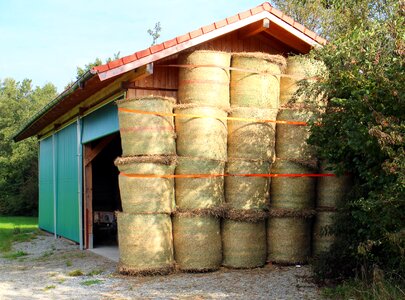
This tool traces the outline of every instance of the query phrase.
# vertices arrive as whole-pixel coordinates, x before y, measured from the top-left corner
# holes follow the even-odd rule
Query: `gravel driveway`
[[[147,277],[126,277],[115,273],[116,263],[91,252],[78,250],[78,246],[61,239],[54,240],[53,236],[41,235],[33,241],[14,245],[14,250],[28,252],[27,256],[14,259],[0,258],[0,299],[226,299],[320,299],[317,287],[308,280],[310,272],[308,267],[277,267],[269,265],[265,267],[251,270],[232,270],[224,268],[217,272],[202,274],[195,274],[179,273],[167,276]],[[80,276],[70,276],[69,273],[75,271]]]

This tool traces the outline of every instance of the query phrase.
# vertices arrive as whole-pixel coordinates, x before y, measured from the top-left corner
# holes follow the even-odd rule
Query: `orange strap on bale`
[[[135,178],[204,178],[227,177],[333,177],[337,175],[333,174],[314,174],[308,173],[298,174],[179,174],[175,175],[171,174],[164,175],[152,174],[131,174],[120,172],[120,176]]]
[[[146,111],[140,110],[123,108],[119,107],[118,110],[122,112],[133,113],[161,116],[177,117],[190,118],[213,118],[223,120],[228,120],[248,122],[269,123],[286,124],[290,125],[307,126],[307,122],[299,121],[292,121],[272,120],[260,119],[250,118],[228,117],[219,117],[203,115],[188,114],[168,113],[163,113]]]

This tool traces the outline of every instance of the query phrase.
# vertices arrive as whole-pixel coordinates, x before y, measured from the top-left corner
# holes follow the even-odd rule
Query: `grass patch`
[[[37,222],[38,222],[37,218],[33,217],[5,217],[1,216],[0,219],[0,252],[7,252],[11,251],[13,242],[24,242],[29,241],[36,237],[39,232]]]
[[[42,290],[46,291],[51,289],[55,289],[57,287],[54,285],[49,285],[51,286],[47,286]]]
[[[80,283],[82,285],[89,286],[102,283],[103,281],[98,279],[95,279],[91,280],[87,280]]]
[[[71,260],[67,260],[66,263],[66,267],[71,267],[73,265]]]
[[[367,283],[363,281],[359,280],[355,280],[347,281],[341,284],[334,287],[326,287],[321,289],[322,296],[328,299],[334,299],[338,300],[343,299],[370,300],[382,300],[401,299],[405,299],[405,292],[403,284],[397,284],[388,280],[382,279],[377,282],[371,283]]]
[[[99,275],[103,273],[103,270],[101,269],[94,269],[85,275],[90,276],[92,276]]]
[[[72,277],[83,276],[84,274],[81,270],[77,269],[78,270],[74,270],[68,273],[68,275]]]
[[[5,253],[3,256],[3,258],[10,259],[15,259],[20,258],[29,254],[23,251],[15,251],[17,252],[13,252]]]

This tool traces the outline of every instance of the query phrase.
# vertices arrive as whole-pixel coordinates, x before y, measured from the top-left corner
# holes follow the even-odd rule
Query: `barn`
[[[118,170],[114,163],[115,158],[122,154],[117,105],[115,101],[151,95],[177,98],[179,83],[178,55],[185,51],[198,50],[211,50],[231,53],[244,52],[259,52],[287,56],[293,54],[306,54],[314,47],[326,44],[325,40],[273,7],[268,2],[259,6],[203,27],[92,69],[86,73],[71,86],[33,116],[31,120],[14,137],[17,142],[33,136],[37,137],[40,146],[39,163],[39,228],[78,243],[82,249],[89,249],[105,243],[116,242],[112,224],[113,212],[122,210],[121,200],[118,186]]]

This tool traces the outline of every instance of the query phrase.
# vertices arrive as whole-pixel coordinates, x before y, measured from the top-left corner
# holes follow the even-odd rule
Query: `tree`
[[[404,276],[405,264],[404,254],[405,250],[405,106],[404,72],[405,38],[405,9],[404,1],[381,0],[325,1],[305,1],[305,7],[299,7],[297,0],[284,1],[272,1],[301,17],[303,23],[311,26],[312,19],[311,13],[321,17],[319,27],[311,27],[330,39],[330,43],[321,49],[315,49],[310,56],[323,62],[328,70],[328,74],[319,74],[321,79],[318,83],[302,85],[301,91],[308,96],[325,95],[328,101],[326,107],[319,107],[320,112],[311,129],[312,133],[309,142],[316,146],[319,158],[334,165],[336,173],[351,172],[355,181],[352,193],[340,209],[340,213],[333,230],[338,238],[329,253],[325,253],[315,265],[315,271],[318,277],[340,279],[362,274],[369,278],[375,269],[382,269],[390,276]]]
[[[160,22],[156,22],[153,31],[152,29],[148,29],[147,32],[152,38],[153,39],[152,42],[151,46],[155,45],[157,40],[160,36],[161,28]]]
[[[38,173],[37,169],[38,149],[38,144],[34,137],[15,144],[12,140],[13,135],[32,117],[33,113],[37,111],[56,96],[56,90],[55,86],[51,84],[47,84],[42,87],[33,88],[30,80],[26,79],[21,82],[17,82],[9,77],[0,82],[0,215],[8,214],[21,215],[35,215],[37,211],[38,197]]]

